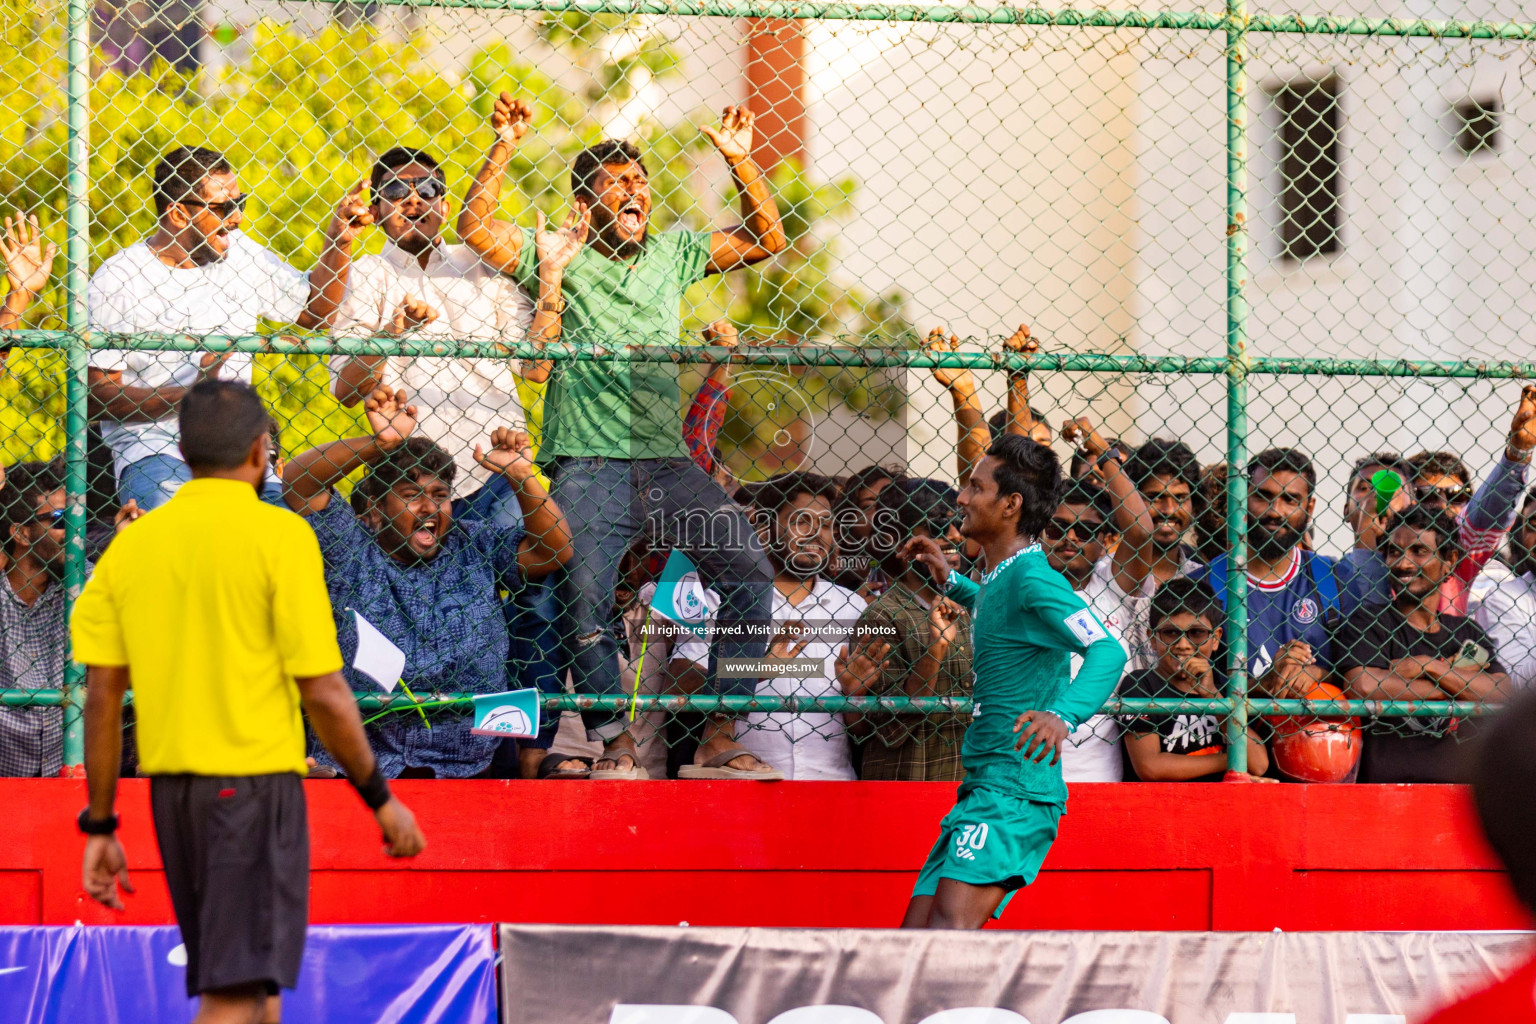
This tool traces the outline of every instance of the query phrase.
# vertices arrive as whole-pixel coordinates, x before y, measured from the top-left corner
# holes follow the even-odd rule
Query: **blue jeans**
[[[178,455],[160,454],[139,459],[125,467],[118,481],[119,499],[124,504],[131,500],[136,502],[139,509],[146,512],[161,506],[173,496],[183,483],[191,479],[191,471]]]
[[[543,693],[557,694],[563,692],[559,636],[556,630],[555,581],[559,571],[554,575],[527,581],[503,602],[503,611],[510,638],[508,658],[509,675],[521,688],[534,688]],[[511,484],[504,476],[496,475],[478,491],[455,503],[455,517],[463,521],[484,521],[507,527],[523,525],[523,514]],[[506,741],[546,750],[552,744],[558,723],[558,714],[547,713],[542,716],[538,739]]]
[[[161,454],[147,457],[127,465],[118,483],[119,501],[124,504],[133,499],[141,511],[150,511],[168,501],[182,485],[191,479],[191,471],[179,457]],[[286,508],[282,498],[282,486],[279,480],[268,477],[261,492],[262,501]]]
[[[681,548],[697,566],[702,584],[718,592],[721,602],[716,621],[722,633],[711,646],[708,671],[709,691],[723,695],[752,695],[755,679],[718,678],[719,658],[761,658],[767,650],[766,632],[772,620],[771,571],[759,541],[745,514],[712,479],[688,458],[633,460],[562,456],[553,466],[553,497],[570,525],[575,555],[566,566],[559,585],[559,629],[567,644],[577,693],[606,695],[624,692],[617,665],[618,640],[612,627],[613,598],[619,562],[635,535],[643,529],[655,546]],[[624,730],[623,713],[595,711],[582,713],[590,737],[608,742]]]

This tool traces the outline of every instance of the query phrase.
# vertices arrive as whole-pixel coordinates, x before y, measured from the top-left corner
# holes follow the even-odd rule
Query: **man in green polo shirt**
[[[568,638],[579,693],[620,693],[616,638],[609,624],[619,558],[642,527],[661,544],[686,550],[699,570],[701,581],[721,596],[708,678],[717,680],[719,658],[762,658],[771,616],[771,573],[754,530],[720,486],[690,460],[684,441],[678,369],[674,363],[629,361],[633,346],[678,344],[682,331],[681,305],[686,288],[707,277],[759,262],[783,250],[788,242],[765,177],[752,160],[753,114],[728,106],[719,126],[701,129],[726,160],[741,198],[742,224],[726,230],[650,232],[652,197],[642,155],[632,143],[608,139],[578,154],[572,166],[572,195],[577,209],[590,217],[590,240],[565,269],[561,302],[546,311],[562,314],[563,343],[595,358],[558,361],[548,387],[540,459],[553,481],[552,497],[567,514],[576,552],[560,583],[562,635]],[[467,195],[458,223],[459,235],[487,264],[529,286],[539,278],[533,231],[497,218],[501,186],[514,149],[531,125],[532,108],[503,93],[490,119],[498,137]],[[780,775],[735,745],[731,718],[716,715],[684,777],[770,779]],[[593,779],[644,778],[621,715],[589,711],[588,734],[606,744]],[[752,694],[755,679],[720,679],[719,692]]]

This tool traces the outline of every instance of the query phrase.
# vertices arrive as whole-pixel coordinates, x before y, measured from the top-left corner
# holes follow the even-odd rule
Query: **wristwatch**
[[[120,817],[115,813],[105,819],[94,819],[90,817],[90,810],[88,806],[80,812],[77,818],[77,826],[82,833],[89,836],[108,836],[114,834],[119,827]]]
[[[563,297],[553,300],[539,299],[537,303],[537,310],[543,312],[554,314],[562,314],[567,306]]]

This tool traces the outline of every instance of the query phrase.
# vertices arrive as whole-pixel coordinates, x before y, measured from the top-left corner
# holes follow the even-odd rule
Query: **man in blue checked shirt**
[[[489,450],[476,446],[476,461],[510,481],[523,514],[523,526],[454,522],[451,493],[455,467],[452,457],[431,440],[413,436],[417,414],[403,393],[378,390],[364,404],[373,436],[335,441],[300,454],[284,468],[284,495],[288,506],[308,519],[320,542],[330,597],[345,660],[350,664],[358,644],[353,609],[369,620],[407,655],[404,682],[414,692],[494,693],[506,690],[508,639],[499,594],[529,578],[542,578],[570,559],[572,552],[567,521],[536,476],[526,434],[501,427],[492,434]],[[419,716],[396,713],[367,728],[380,770],[389,778],[468,778],[487,774],[499,740],[471,735],[468,716],[438,716],[429,730]],[[359,485],[361,515],[335,497],[332,487],[357,468],[366,468]],[[347,675],[355,689],[374,689],[372,682],[348,668]]]

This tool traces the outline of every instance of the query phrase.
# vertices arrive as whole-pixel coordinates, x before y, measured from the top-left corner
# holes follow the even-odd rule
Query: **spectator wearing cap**
[[[60,689],[64,683],[68,626],[65,614],[65,549],[66,468],[62,459],[43,462],[15,463],[0,488],[0,514],[3,518],[6,561],[0,591],[0,690]],[[62,709],[58,707],[0,706],[0,776],[45,777],[58,775],[62,766]],[[140,514],[131,503],[117,512],[119,530]]]
[[[867,602],[855,592],[825,577],[836,556],[832,513],[836,492],[831,480],[808,472],[791,472],[771,478],[753,492],[759,534],[773,570],[772,625],[776,638],[770,645],[770,659],[798,659],[801,666],[759,681],[756,693],[783,697],[840,695],[835,663],[840,650],[850,639]],[[737,750],[717,754],[718,765],[687,766],[678,772],[681,778],[711,778],[710,769],[725,767],[735,754],[746,751],[788,779],[854,780],[855,775],[847,730],[841,713],[752,713],[736,726]],[[743,772],[728,777],[760,779],[763,773]]]
[[[1487,633],[1518,691],[1536,687],[1536,491],[1528,493],[1508,540],[1508,557],[1512,577],[1499,583],[1484,597],[1474,616],[1475,621]]]
[[[1095,573],[1095,568],[1114,550],[1119,541],[1112,520],[1113,496],[1096,483],[1080,479],[1067,481],[1052,517],[1038,538],[1051,567],[1062,574],[1103,623],[1112,636],[1123,643],[1125,607],[1108,574]],[[1063,777],[1068,782],[1119,782],[1123,777],[1119,726],[1111,715],[1096,714],[1078,726],[1061,749]],[[1081,656],[1071,656],[1073,675],[1081,665]]]
[[[572,557],[566,520],[534,473],[525,433],[503,428],[475,450],[482,464],[507,476],[522,510],[522,525],[454,521],[452,493],[456,464],[436,443],[415,434],[415,412],[403,395],[379,391],[364,404],[372,436],[332,442],[301,453],[287,464],[284,483],[287,505],[308,520],[319,540],[338,634],[349,665],[359,642],[353,612],[358,612],[406,654],[405,683],[415,692],[493,693],[506,690],[508,640],[499,595],[527,578],[547,575]],[[429,731],[417,716],[396,713],[367,729],[381,771],[388,777],[473,777],[488,772],[499,740],[471,735],[469,718],[443,717]],[[364,513],[359,517],[331,488],[358,468],[365,471],[357,487]],[[374,682],[348,667],[347,677],[356,689],[376,689]]]
[[[1199,485],[1200,467],[1192,451],[1183,442],[1154,438],[1128,454],[1108,444],[1086,416],[1063,425],[1062,434],[1094,466],[1096,478],[1114,502],[1111,520],[1120,535],[1120,544],[1094,568],[1104,590],[1119,602],[1123,641],[1129,654],[1128,671],[1149,667],[1153,655],[1148,640],[1149,601],[1158,584],[1190,574],[1201,566],[1182,542],[1194,519],[1194,494]]]
[[[970,614],[943,596],[923,565],[898,554],[912,537],[929,537],[939,541],[952,569],[960,570],[962,538],[958,524],[957,491],[942,482],[929,479],[909,479],[890,484],[875,503],[873,545],[891,585],[860,614],[853,642],[841,651],[837,662],[839,683],[847,696],[969,697],[973,688]],[[966,723],[960,716],[945,714],[926,716],[865,714],[850,721],[850,729],[862,745],[861,779],[880,781],[961,781],[964,775],[960,754]]]
[[[164,155],[153,172],[153,196],[157,219],[155,233],[109,257],[90,279],[86,298],[91,329],[96,332],[247,336],[256,334],[262,318],[312,329],[328,327],[345,293],[354,241],[371,220],[358,187],[341,199],[328,229],[319,262],[306,276],[240,231],[247,197],[229,161],[217,150],[179,146]],[[113,452],[120,496],[146,512],[163,504],[191,475],[178,450],[177,404],[195,382],[220,376],[250,379],[251,355],[107,349],[94,353],[88,379],[91,415],[103,421],[102,436]]]
[[[1448,452],[1421,452],[1408,459],[1414,501],[1446,511],[1458,525],[1457,543],[1462,553],[1452,572],[1439,589],[1445,610],[1459,616],[1471,614],[1473,589],[1503,543],[1515,516],[1520,496],[1526,487],[1531,457],[1536,448],[1536,386],[1524,386],[1513,418],[1504,451],[1483,483],[1472,492],[1470,471],[1458,457]],[[1361,605],[1385,604],[1393,599],[1389,571],[1383,559],[1362,557],[1356,560],[1346,591],[1354,600],[1345,606],[1346,613]],[[1486,580],[1486,585],[1496,585],[1507,573]]]
[[[1420,503],[1393,514],[1377,547],[1391,574],[1392,602],[1386,606],[1360,606],[1345,621],[1336,636],[1337,665],[1351,696],[1366,700],[1500,702],[1511,696],[1511,683],[1492,641],[1476,622],[1446,610],[1442,590],[1461,556],[1457,540],[1461,528],[1449,510]],[[1394,783],[1464,781],[1462,743],[1478,732],[1477,719],[1393,718],[1377,720],[1368,727],[1359,779],[1363,782]]]

